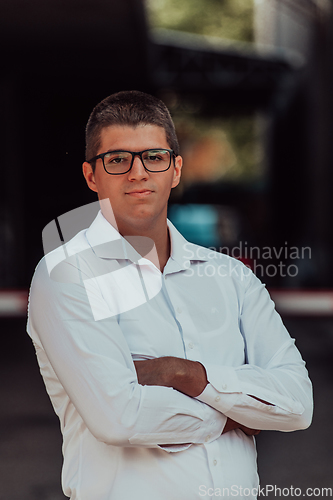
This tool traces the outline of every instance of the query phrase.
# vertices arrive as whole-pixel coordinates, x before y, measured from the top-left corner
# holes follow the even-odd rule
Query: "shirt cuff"
[[[160,448],[165,451],[169,453],[173,453],[183,451],[187,449],[191,446],[192,446],[192,443],[186,443],[188,444],[183,443],[185,444],[181,444],[163,445],[158,445],[158,448]]]
[[[187,449],[194,444],[207,444],[212,442],[220,437],[222,433],[227,420],[226,416],[216,411],[208,406],[203,410],[206,414],[205,423],[202,428],[200,434],[195,438],[195,442],[191,443],[177,444],[167,445],[169,446],[158,445],[158,447],[169,453],[183,451]]]
[[[239,400],[242,394],[239,381],[235,370],[233,367],[213,365],[205,366],[207,377],[209,382],[204,390],[196,399],[197,399],[218,410],[219,412],[224,413],[231,409]]]

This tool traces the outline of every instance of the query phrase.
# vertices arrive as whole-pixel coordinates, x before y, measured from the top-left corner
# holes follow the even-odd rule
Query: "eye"
[[[104,157],[104,160],[105,164],[112,164],[117,165],[125,162],[128,161],[131,156],[131,155],[125,152],[109,152],[111,153],[107,153]]]
[[[168,159],[169,152],[165,150],[150,150],[146,152],[146,158],[144,158],[150,162],[154,162],[165,161]]]
[[[147,159],[150,161],[157,161],[161,159],[160,155],[152,153],[150,154],[148,154]]]

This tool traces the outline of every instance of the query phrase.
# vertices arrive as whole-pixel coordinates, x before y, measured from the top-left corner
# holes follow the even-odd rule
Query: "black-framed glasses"
[[[117,150],[115,151],[110,151],[98,155],[89,160],[88,163],[92,163],[98,159],[102,159],[104,168],[107,173],[113,175],[119,175],[124,174],[130,171],[133,165],[135,156],[139,156],[145,169],[149,172],[163,172],[168,170],[171,165],[171,160],[175,155],[173,150],[156,148],[157,149],[149,149],[138,152]]]

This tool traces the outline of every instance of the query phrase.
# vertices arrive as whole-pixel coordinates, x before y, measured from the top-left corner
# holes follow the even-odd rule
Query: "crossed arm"
[[[35,344],[49,393],[55,394],[54,384],[58,383],[56,397],[53,401],[64,425],[66,404],[70,400],[91,433],[101,442],[118,446],[149,446],[156,447],[161,444],[203,443],[210,434],[213,441],[223,432],[237,428],[251,435],[259,432],[253,429],[292,431],[309,427],[312,414],[312,389],[303,360],[268,299],[262,298],[256,284],[249,289],[243,303],[239,326],[246,339],[247,364],[242,364],[242,355],[235,359],[236,367],[220,366],[220,356],[208,360],[210,364],[205,367],[198,362],[170,356],[135,362],[136,374],[127,340],[115,316],[107,316],[109,310],[95,281],[91,279],[91,298],[106,315],[104,321],[94,321],[90,312],[91,307],[84,284],[73,282],[62,284],[49,278],[46,262],[42,261],[37,270],[30,291],[28,331]]]
[[[134,362],[138,378],[138,382],[142,385],[153,385],[171,387],[191,397],[195,397],[202,393],[208,383],[206,371],[203,365],[200,362],[169,356],[147,360],[137,361]],[[261,430],[251,429],[227,417],[227,421],[223,431],[223,433],[239,428],[247,435],[258,435]],[[262,402],[269,405],[270,403],[260,400]]]

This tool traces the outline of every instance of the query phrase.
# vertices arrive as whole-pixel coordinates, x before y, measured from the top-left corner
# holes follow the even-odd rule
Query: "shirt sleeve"
[[[247,427],[264,430],[271,430],[290,431],[307,428],[311,423],[313,407],[312,396],[312,386],[304,363],[294,341],[289,335],[264,285],[251,273],[250,282],[246,289],[241,306],[239,321],[240,329],[244,339],[246,358],[246,364],[236,367],[212,365],[205,366],[209,383],[197,399],[217,409],[225,415]]]
[[[98,321],[94,320],[83,282],[74,282],[60,283],[50,278],[43,259],[36,270],[31,286],[29,302],[28,333],[33,339],[46,385],[54,407],[64,427],[66,423],[66,406],[74,405],[78,417],[96,438],[104,443],[120,446],[159,447],[159,445],[175,445],[166,447],[166,451],[179,451],[194,443],[209,443],[221,435],[227,418],[218,411],[195,399],[189,397],[171,388],[158,386],[142,386],[138,383],[135,368],[129,348],[117,321],[117,315]],[[107,308],[100,290],[90,285],[90,300],[94,293],[95,298],[102,308]],[[73,271],[69,265],[68,275]]]

